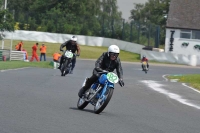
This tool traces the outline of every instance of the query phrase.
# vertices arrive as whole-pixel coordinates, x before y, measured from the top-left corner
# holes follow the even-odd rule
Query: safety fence
[[[25,52],[21,51],[12,51],[5,49],[0,49],[0,61],[9,61],[7,60],[11,61],[18,60],[23,60],[21,61],[25,60]]]

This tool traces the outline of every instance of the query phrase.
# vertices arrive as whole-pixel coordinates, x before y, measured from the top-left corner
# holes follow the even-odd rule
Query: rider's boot
[[[82,97],[86,91],[91,85],[90,81],[87,79],[84,86],[79,90],[79,91],[78,95],[81,99]]]
[[[78,95],[81,99],[87,89],[85,86],[83,87],[79,90],[79,91]]]
[[[142,71],[144,71],[144,68],[142,64]]]
[[[69,74],[73,74],[73,69],[72,69]]]

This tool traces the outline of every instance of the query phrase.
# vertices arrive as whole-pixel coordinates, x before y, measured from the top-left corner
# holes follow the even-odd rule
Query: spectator
[[[22,41],[20,42],[16,45],[15,46],[15,50],[20,51],[22,51],[23,47],[23,42]]]
[[[57,52],[53,54],[53,62],[54,60],[53,64],[55,70],[56,69],[58,68],[60,63],[59,60],[62,55],[59,53]]]
[[[32,50],[32,56],[30,61],[32,62],[34,59],[35,58],[38,62],[39,60],[37,53],[37,49],[39,44],[37,43],[33,45]]]
[[[44,44],[44,42],[40,48],[40,53],[41,51],[40,56],[40,61],[42,61],[42,55],[44,57],[44,61],[46,61],[46,46]]]

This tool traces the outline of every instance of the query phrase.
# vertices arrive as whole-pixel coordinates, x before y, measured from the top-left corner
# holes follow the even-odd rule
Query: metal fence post
[[[114,38],[114,19],[112,17],[112,25],[111,23],[112,27],[111,26],[112,29],[112,38]]]
[[[123,19],[123,23],[122,32],[122,36],[121,40],[125,39],[124,38],[124,31],[125,19]]]
[[[138,40],[137,41],[139,45],[140,42],[140,29],[141,31],[140,21],[138,24]]]
[[[159,48],[160,36],[160,26],[157,26],[156,29],[155,42],[155,48]]]
[[[132,42],[132,26],[133,24],[131,20],[130,34],[130,42]]]
[[[103,15],[103,19],[102,28],[102,34],[101,32],[103,38],[104,36],[104,17]]]

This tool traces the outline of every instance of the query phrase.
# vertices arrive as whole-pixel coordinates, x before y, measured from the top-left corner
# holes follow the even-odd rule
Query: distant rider
[[[141,60],[141,64],[142,63],[146,61],[147,65],[147,70],[149,67],[148,60],[144,54]],[[143,64],[142,67],[142,68],[144,72]]]
[[[80,54],[80,48],[78,44],[77,43],[77,37],[76,36],[72,36],[70,40],[65,42],[66,43],[61,44],[60,49],[60,51],[64,51],[62,50],[65,46],[66,48],[66,50],[71,50],[71,52],[75,54],[76,50],[77,52],[77,54],[73,57],[72,62],[72,66],[71,75],[73,72],[73,70],[75,66],[76,62],[76,57],[77,56],[81,55]],[[60,64],[58,68],[59,69],[61,69],[61,65],[63,64],[64,55],[63,54],[60,60]]]
[[[100,72],[105,71],[105,70],[110,72],[114,71],[115,68],[117,73],[117,74],[119,78],[119,83],[122,88],[124,86],[123,77],[123,70],[122,70],[120,58],[118,56],[120,52],[120,51],[119,47],[115,45],[110,45],[108,49],[108,52],[104,52],[97,60],[95,64],[95,68],[93,70],[93,75],[89,78],[87,80],[85,84],[80,90],[78,94],[79,97],[81,98],[87,89],[89,89],[92,84],[99,78],[100,74],[97,72]]]

